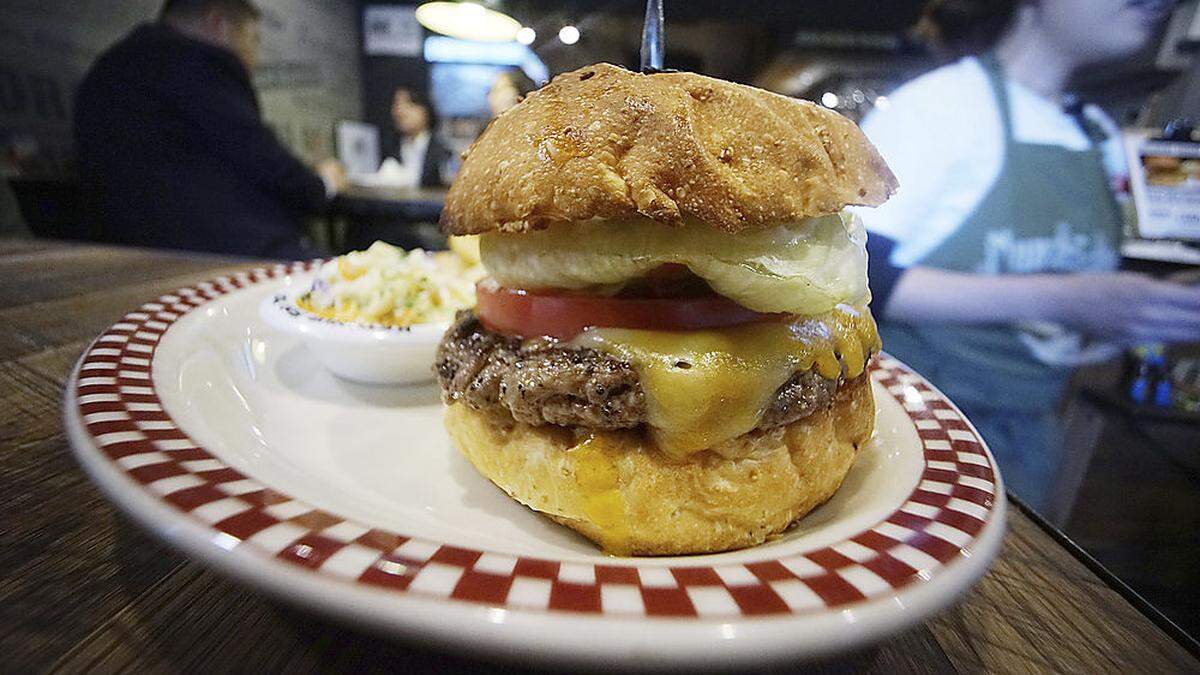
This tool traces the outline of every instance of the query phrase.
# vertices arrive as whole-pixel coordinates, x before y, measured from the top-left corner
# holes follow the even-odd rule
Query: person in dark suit
[[[392,156],[399,162],[402,171],[401,182],[406,187],[444,187],[447,183],[443,176],[444,167],[452,154],[434,132],[435,126],[430,102],[420,94],[406,88],[398,88],[394,93],[391,113],[398,138]]]
[[[315,172],[294,156],[264,122],[250,75],[257,64],[260,38],[260,12],[249,0],[166,0],[157,22],[140,26],[98,58],[78,89],[75,108],[75,145],[85,209],[103,239],[119,243],[278,258],[312,257],[315,253],[303,239],[303,217],[322,211],[342,180],[336,162],[326,162]]]

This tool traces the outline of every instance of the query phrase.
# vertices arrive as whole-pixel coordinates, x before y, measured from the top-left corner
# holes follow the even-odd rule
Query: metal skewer
[[[662,0],[647,0],[647,5],[640,50],[640,67],[642,72],[647,73],[662,71],[664,66],[664,44],[663,9]]]

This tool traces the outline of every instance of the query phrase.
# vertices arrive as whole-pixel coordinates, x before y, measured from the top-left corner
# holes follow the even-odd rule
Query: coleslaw
[[[452,242],[453,252],[427,252],[419,248],[409,251],[378,241],[363,251],[355,251],[328,261],[319,268],[311,289],[297,300],[300,307],[321,317],[348,323],[402,327],[425,323],[449,322],[458,310],[475,306],[475,282],[485,275],[470,242]]]

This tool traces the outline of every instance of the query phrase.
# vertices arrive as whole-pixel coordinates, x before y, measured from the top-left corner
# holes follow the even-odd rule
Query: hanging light
[[[516,33],[515,38],[517,42],[523,45],[531,45],[536,39],[536,31],[532,28],[526,26],[520,28]]]
[[[459,39],[488,42],[508,42],[514,40],[522,27],[518,21],[503,13],[474,2],[450,2],[441,1],[422,4],[416,10],[416,19],[423,26],[431,31]]]
[[[566,45],[572,45],[578,42],[580,38],[580,31],[576,26],[568,24],[561,28],[558,34],[559,40]]]

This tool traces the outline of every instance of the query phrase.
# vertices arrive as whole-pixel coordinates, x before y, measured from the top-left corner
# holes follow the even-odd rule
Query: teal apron
[[[926,267],[986,275],[1115,270],[1122,214],[1111,191],[1099,144],[1105,133],[1088,122],[1083,125],[1091,141],[1089,149],[1077,151],[1057,146],[1018,142],[1014,137],[1007,91],[998,61],[989,55],[979,59],[988,77],[1002,121],[1004,137],[1003,165],[997,181],[976,209],[951,236],[917,264]],[[1044,502],[1054,481],[1061,450],[1059,427],[1055,412],[1072,371],[1068,367],[1049,365],[1037,360],[1021,340],[1020,327],[1009,325],[983,326],[929,325],[887,321],[880,324],[885,348],[934,382],[966,413],[988,442],[1011,489],[1036,507]]]

